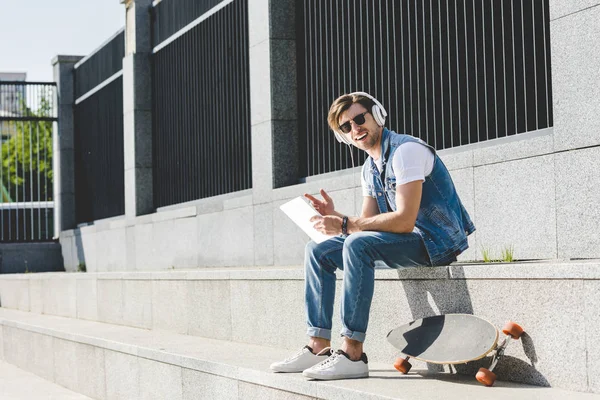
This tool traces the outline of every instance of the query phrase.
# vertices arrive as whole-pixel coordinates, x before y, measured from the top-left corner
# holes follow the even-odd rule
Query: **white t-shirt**
[[[424,181],[426,177],[432,172],[435,158],[433,153],[428,147],[416,142],[408,142],[400,145],[394,153],[392,162],[392,166],[396,180],[396,185],[400,185],[419,180]],[[366,183],[361,173],[361,179],[363,196],[371,196],[368,192]],[[373,160],[380,173],[382,168],[382,160],[381,157],[377,160]]]

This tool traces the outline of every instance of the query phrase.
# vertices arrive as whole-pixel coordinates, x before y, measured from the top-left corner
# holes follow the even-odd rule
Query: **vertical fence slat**
[[[424,138],[438,150],[507,136],[552,126],[552,109],[549,55],[549,23],[548,0],[509,0],[502,2],[478,2],[474,0],[450,0],[443,2],[412,0],[400,2],[390,1],[337,0],[325,8],[316,0],[305,0],[298,6],[299,32],[304,41],[304,53],[298,66],[299,96],[304,105],[300,112],[300,129],[305,130],[303,174],[309,176],[351,167],[351,160],[344,157],[345,151],[335,143],[331,148],[325,120],[327,109],[334,98],[346,92],[364,90],[381,99],[390,113],[386,125],[392,129]],[[339,16],[341,22],[333,21],[329,29],[323,29],[323,21],[331,20],[333,14]],[[364,153],[353,150],[353,154],[364,160]],[[323,159],[335,160],[327,165],[322,164]],[[329,49],[338,44],[335,54]],[[338,153],[342,155],[336,163]]]
[[[155,122],[153,133],[156,145],[154,149],[153,181],[155,192],[155,208],[251,188],[251,151],[249,101],[247,0],[234,0],[152,54],[152,80],[161,83],[153,86],[152,110]],[[219,3],[210,1],[197,4],[193,1],[183,0],[176,10],[164,5],[172,2],[157,3],[153,10],[155,17],[152,29],[159,44]]]

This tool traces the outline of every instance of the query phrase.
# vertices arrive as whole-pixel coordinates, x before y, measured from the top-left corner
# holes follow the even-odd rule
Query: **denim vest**
[[[406,134],[398,134],[384,127],[381,142],[382,150],[381,154],[384,174],[380,174],[372,158],[368,157],[363,166],[362,172],[369,194],[376,199],[380,212],[396,211],[396,180],[391,161],[395,152],[402,143],[415,142],[425,145],[433,152],[435,159],[432,172],[425,179],[422,190],[422,197],[414,231],[422,236],[431,261],[433,265],[446,265],[456,260],[456,256],[468,248],[467,236],[474,232],[475,228],[457,193],[449,172],[436,153],[435,149],[419,139]]]

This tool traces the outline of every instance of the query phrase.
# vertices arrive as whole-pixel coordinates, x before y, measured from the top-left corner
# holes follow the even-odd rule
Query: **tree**
[[[11,201],[51,201],[53,196],[52,143],[52,121],[44,121],[35,118],[49,117],[51,112],[51,105],[46,98],[42,96],[39,109],[35,112],[28,109],[22,101],[22,106],[25,111],[22,115],[31,116],[31,121],[9,121],[9,130],[17,132],[3,143],[1,149],[2,171],[3,200],[7,201],[6,197],[9,196]]]

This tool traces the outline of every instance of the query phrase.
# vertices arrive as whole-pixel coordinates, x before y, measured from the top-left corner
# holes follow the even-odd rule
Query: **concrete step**
[[[7,400],[92,400],[88,397],[74,392],[31,373],[20,369],[10,364],[0,361],[0,399]]]
[[[512,319],[525,327],[526,333],[520,342],[509,346],[506,357],[496,371],[502,380],[588,392],[600,393],[600,379],[595,372],[600,366],[600,342],[597,328],[600,324],[600,260],[574,262],[558,261],[504,264],[454,265],[447,267],[376,271],[376,283],[366,347],[371,361],[390,364],[398,354],[385,340],[387,333],[394,327],[425,316],[450,313],[471,313],[487,319],[499,328]],[[0,277],[0,299],[2,307],[43,314],[61,316],[236,342],[256,344],[295,351],[306,340],[303,295],[303,269],[297,267],[278,267],[218,268],[183,271],[106,273],[55,273],[8,275]],[[342,274],[339,276],[333,332],[340,331],[338,313]],[[460,370],[468,374],[490,361],[483,360]],[[418,367],[434,369],[434,366],[414,365]],[[570,333],[565,341],[565,330]]]
[[[249,399],[253,398],[274,399],[412,399],[506,399],[600,399],[600,395],[545,388],[499,381],[492,389],[482,386],[471,376],[457,375],[416,370],[404,376],[396,372],[389,363],[370,362],[370,379],[323,382],[307,380],[299,374],[276,374],[267,369],[270,363],[290,355],[289,350],[164,332],[154,331],[62,317],[48,316],[0,308],[0,333],[4,350],[0,354],[5,361],[95,399],[171,399],[175,400],[202,399]]]

